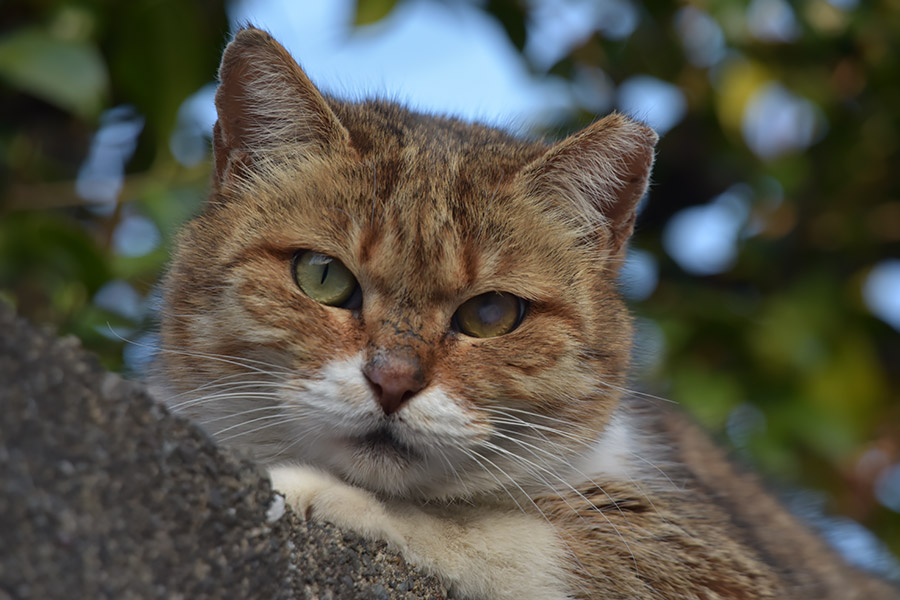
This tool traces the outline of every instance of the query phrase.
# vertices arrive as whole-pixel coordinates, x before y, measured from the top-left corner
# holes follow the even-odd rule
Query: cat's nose
[[[415,357],[379,354],[367,363],[363,369],[364,375],[369,382],[375,394],[377,401],[386,415],[390,415],[397,411],[419,391],[424,387],[424,378],[420,361]]]

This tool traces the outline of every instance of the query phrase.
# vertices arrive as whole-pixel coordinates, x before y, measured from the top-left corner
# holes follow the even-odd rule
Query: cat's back
[[[620,427],[639,428],[641,432],[626,450],[632,467],[625,473],[600,474],[564,493],[542,495],[538,500],[540,508],[569,535],[566,543],[581,559],[569,567],[581,582],[583,597],[669,599],[680,598],[727,599],[782,598],[820,600],[900,599],[897,589],[847,565],[831,548],[777,502],[753,475],[740,468],[690,420],[672,409],[648,408],[644,400],[625,401],[619,414]]]
[[[682,415],[671,411],[657,421],[663,437],[669,439],[685,474],[685,483],[703,491],[703,496],[717,503],[727,520],[721,523],[723,530],[741,538],[776,570],[787,589],[788,597],[844,600],[897,599],[900,595],[896,589],[847,565],[828,544],[785,508],[765,489],[756,475],[742,469],[732,461],[694,424]]]

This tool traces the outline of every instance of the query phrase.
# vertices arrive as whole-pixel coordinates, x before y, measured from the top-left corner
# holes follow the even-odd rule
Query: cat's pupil
[[[494,337],[508,333],[515,329],[520,324],[524,311],[524,300],[512,294],[504,292],[489,292],[475,297],[463,303],[458,309],[454,317],[455,326],[461,332],[469,336],[483,338]]]
[[[362,301],[362,296],[358,282],[352,272],[339,260],[321,253],[307,250],[297,252],[292,261],[293,278],[298,287],[310,298],[322,304],[355,310],[361,307]]]
[[[488,325],[494,324],[501,320],[503,316],[503,309],[495,303],[490,302],[486,302],[479,308],[479,316],[484,323]]]

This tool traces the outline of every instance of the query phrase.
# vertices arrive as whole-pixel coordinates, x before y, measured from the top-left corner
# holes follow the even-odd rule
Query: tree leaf
[[[500,23],[503,27],[509,39],[518,50],[522,51],[527,40],[526,12],[521,3],[516,0],[488,0],[487,4],[484,9],[487,13],[493,15]]]
[[[354,21],[354,26],[370,25],[386,17],[397,4],[397,0],[357,0],[356,5]]]
[[[62,109],[87,119],[98,116],[109,87],[108,73],[100,52],[90,42],[58,39],[43,31],[33,29],[19,31],[0,39],[0,78],[18,90],[42,99]]]

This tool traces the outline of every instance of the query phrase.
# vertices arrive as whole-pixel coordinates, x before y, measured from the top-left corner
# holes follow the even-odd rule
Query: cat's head
[[[630,319],[616,292],[616,274],[650,170],[656,136],[651,130],[620,115],[609,116],[556,145],[523,141],[493,129],[414,113],[389,102],[344,103],[322,96],[285,50],[265,32],[246,28],[226,49],[221,68],[214,136],[215,166],[212,195],[204,211],[182,233],[166,283],[159,371],[172,407],[196,419],[219,441],[241,447],[264,464],[299,462],[317,465],[368,489],[401,496],[444,497],[555,484],[568,463],[605,431],[624,386],[631,341]]]

